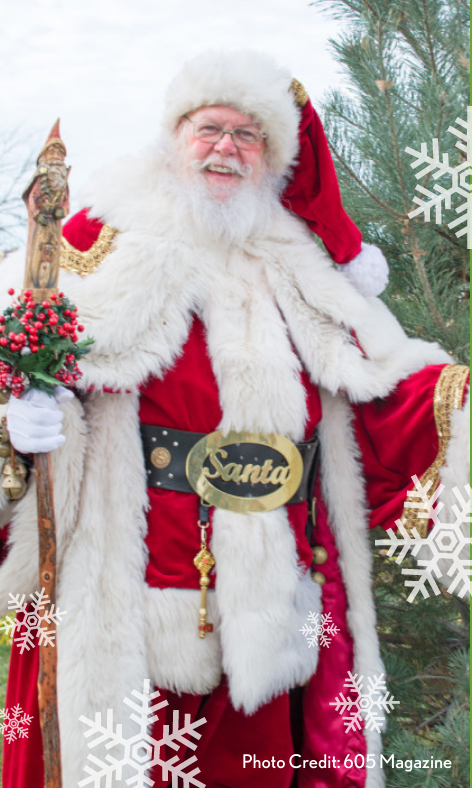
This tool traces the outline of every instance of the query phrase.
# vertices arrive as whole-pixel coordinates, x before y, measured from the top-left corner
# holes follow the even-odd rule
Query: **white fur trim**
[[[178,122],[183,115],[204,106],[219,105],[228,105],[252,117],[267,135],[267,144],[272,167],[275,174],[283,175],[294,162],[298,149],[298,133],[299,111],[292,94],[289,90],[292,78],[289,72],[277,65],[272,58],[262,53],[250,50],[230,51],[219,50],[198,55],[188,62],[170,84],[167,92],[163,126],[166,134],[173,134]]]
[[[348,263],[337,267],[343,273],[362,295],[367,297],[374,296],[378,296],[384,291],[388,284],[389,280],[389,269],[387,261],[380,249],[374,245],[362,242],[361,247],[361,252]]]
[[[67,443],[52,454],[52,461],[56,523],[57,557],[59,572],[65,551],[73,535],[78,509],[80,487],[82,479],[86,437],[86,426],[83,418],[83,409],[78,399],[60,405],[64,415],[63,429],[67,437]],[[37,504],[35,479],[33,470],[26,495],[15,505],[7,508],[12,514],[9,537],[9,551],[0,571],[0,608],[2,615],[6,612],[9,593],[28,595],[40,589],[38,562],[39,558]]]
[[[149,677],[145,650],[144,579],[147,553],[143,539],[146,531],[145,508],[147,504],[146,487],[137,413],[138,399],[134,394],[90,395],[85,405],[89,434],[84,470],[80,511],[73,540],[65,556],[58,589],[58,605],[68,612],[58,630],[58,690],[64,785],[73,786],[81,778],[89,750],[84,734],[85,726],[79,720],[81,714],[93,720],[96,711],[105,713],[108,708],[114,709],[114,722],[123,724],[124,738],[134,735],[136,729],[122,700]],[[93,754],[106,759],[106,749],[101,745]],[[122,779],[132,777],[132,770],[127,770]]]
[[[205,694],[214,689],[220,682],[222,674],[222,656],[219,630],[220,622],[219,612],[213,591],[209,591],[207,597],[208,622],[214,625],[214,632],[203,639],[199,638],[198,627],[198,614],[201,591],[169,588],[165,589],[145,587],[146,633],[150,677],[156,686],[178,692]]]
[[[309,649],[299,631],[305,622],[310,611],[321,612],[319,589],[298,565],[295,539],[289,526],[285,508],[262,514],[241,515],[216,509],[213,519],[213,535],[211,548],[216,560],[217,571],[216,592],[221,619],[221,637],[223,649],[223,668],[229,679],[230,693],[233,705],[248,714],[289,688],[307,681],[316,669],[318,654],[317,649]]]

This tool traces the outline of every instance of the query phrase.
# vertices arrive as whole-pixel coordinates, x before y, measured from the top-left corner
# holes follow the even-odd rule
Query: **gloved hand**
[[[55,395],[51,396],[43,392],[33,389],[29,390],[22,398],[11,396],[9,400],[6,413],[7,425],[11,443],[16,450],[24,454],[54,451],[65,442],[65,438],[61,433],[63,416],[58,403],[66,402],[74,397],[73,392],[59,385],[55,390]]]

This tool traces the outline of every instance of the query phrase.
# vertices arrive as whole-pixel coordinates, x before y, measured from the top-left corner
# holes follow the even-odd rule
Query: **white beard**
[[[264,173],[258,183],[254,184],[249,175],[242,177],[236,188],[232,187],[227,197],[223,200],[213,194],[205,180],[201,169],[194,166],[184,167],[178,154],[174,154],[168,158],[167,165],[168,177],[165,186],[176,200],[178,209],[191,219],[197,233],[202,239],[216,241],[228,245],[241,243],[250,237],[258,236],[266,232],[279,205],[279,199],[283,186],[282,179],[268,172]]]

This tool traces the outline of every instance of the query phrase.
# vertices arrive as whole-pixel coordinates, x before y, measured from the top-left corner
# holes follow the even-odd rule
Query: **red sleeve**
[[[434,413],[434,393],[436,384],[444,365],[434,365],[425,368],[401,382],[393,393],[385,399],[354,406],[356,434],[361,451],[367,485],[367,500],[371,511],[370,522],[371,527],[381,526],[385,529],[395,527],[395,520],[399,518],[403,511],[408,489],[412,489],[411,477],[416,474],[420,478],[435,460],[439,448]]]
[[[87,251],[96,241],[103,226],[102,222],[96,219],[89,218],[88,213],[88,209],[83,209],[69,219],[63,227],[63,236],[73,247],[79,251]]]
[[[7,546],[9,534],[9,525],[5,525],[4,527],[0,528],[0,566],[6,558],[8,552],[8,548]]]

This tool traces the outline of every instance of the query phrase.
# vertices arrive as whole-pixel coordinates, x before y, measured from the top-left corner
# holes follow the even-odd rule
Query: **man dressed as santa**
[[[147,732],[158,742],[176,710],[202,722],[196,750],[162,744],[160,759],[197,757],[199,783],[211,788],[378,788],[384,784],[379,731],[363,729],[348,732],[332,701],[343,692],[348,670],[370,678],[382,674],[371,586],[368,525],[394,526],[415,473],[421,478],[436,462],[440,445],[436,425],[438,409],[449,418],[446,469],[461,484],[458,468],[465,453],[462,404],[467,373],[436,345],[408,337],[377,296],[387,281],[386,264],[379,250],[362,243],[360,233],[342,209],[335,173],[321,125],[301,85],[269,58],[255,52],[215,53],[195,57],[169,87],[159,145],[140,155],[128,157],[100,172],[87,189],[83,210],[65,225],[60,286],[76,304],[94,348],[83,361],[80,388],[66,403],[40,394],[8,403],[10,439],[19,452],[52,451],[58,540],[58,607],[68,612],[58,630],[58,694],[64,788],[91,783],[96,763],[109,764],[105,741],[89,750],[84,720],[111,709],[127,740],[140,730],[123,700],[149,680],[167,703]],[[37,699],[38,649],[21,654],[13,647],[7,702],[33,715],[28,737],[4,746],[3,788],[43,788],[43,770]],[[28,594],[39,589],[35,493],[33,481],[10,517],[9,553],[0,571],[0,597],[6,610],[9,592]],[[328,648],[309,648],[301,630],[310,612],[328,614],[338,631]],[[155,763],[143,784],[167,788],[174,776]],[[5,290],[19,280],[21,265],[3,262]],[[123,785],[137,774],[131,761],[105,785]],[[330,256],[315,242],[311,229],[320,236]]]

